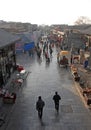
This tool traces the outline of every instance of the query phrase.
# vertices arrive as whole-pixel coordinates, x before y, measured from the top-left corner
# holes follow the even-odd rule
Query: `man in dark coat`
[[[61,99],[61,97],[56,91],[55,94],[53,97],[54,102],[55,104],[55,108],[57,111],[58,113],[59,109],[59,102]]]
[[[36,110],[38,111],[38,115],[41,120],[43,113],[43,109],[45,105],[45,103],[42,99],[40,95],[38,98],[38,101],[36,103]]]

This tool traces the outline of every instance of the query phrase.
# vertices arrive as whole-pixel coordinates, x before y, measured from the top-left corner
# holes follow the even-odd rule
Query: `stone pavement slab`
[[[40,63],[36,57],[31,58],[26,55],[18,57],[20,59],[20,63],[24,65],[25,65],[26,69],[30,70],[31,72],[28,76],[25,83],[24,82],[24,86],[19,89],[17,89],[17,98],[16,103],[12,106],[8,117],[5,123],[1,128],[0,126],[0,130],[91,130],[91,114],[87,107],[85,105],[77,89],[76,85],[75,85],[71,74],[70,71],[63,68],[61,68],[57,65],[56,56],[56,50],[53,50],[53,56],[49,66],[46,66],[45,58],[44,60],[42,56],[42,59]],[[39,120],[36,109],[36,102],[39,95],[41,95],[44,101],[45,101],[45,105],[43,113],[43,117],[42,121]],[[54,104],[54,103],[52,99],[55,92],[56,91],[58,91],[62,98],[60,102],[60,105],[59,114],[55,111]]]

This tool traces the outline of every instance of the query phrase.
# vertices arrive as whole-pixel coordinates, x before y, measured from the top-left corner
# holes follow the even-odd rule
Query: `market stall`
[[[57,55],[57,59],[59,64],[61,65],[59,66],[69,65],[70,63],[70,52],[68,51],[64,51],[66,50],[62,51],[58,54],[60,55]],[[58,56],[59,56],[59,57],[58,58]]]
[[[76,67],[73,65],[71,65],[71,72],[73,77],[75,81],[80,81],[80,75],[79,75],[77,67]]]

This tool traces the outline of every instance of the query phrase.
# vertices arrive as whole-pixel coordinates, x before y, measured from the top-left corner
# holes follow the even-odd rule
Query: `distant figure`
[[[50,55],[52,56],[53,51],[51,47],[50,50]]]
[[[87,68],[88,66],[88,60],[87,58],[84,62],[84,68]]]
[[[36,110],[38,111],[38,115],[40,119],[42,119],[43,111],[44,105],[45,107],[45,103],[42,99],[40,95],[38,98],[38,101],[36,103]]]
[[[71,54],[70,62],[72,65],[73,61],[73,59]]]
[[[57,111],[58,113],[59,111],[59,101],[61,100],[61,96],[57,93],[59,92],[55,92],[55,96],[54,94],[53,99],[55,104],[55,108]]]
[[[60,57],[60,53],[58,51],[57,56],[57,61],[59,64]]]

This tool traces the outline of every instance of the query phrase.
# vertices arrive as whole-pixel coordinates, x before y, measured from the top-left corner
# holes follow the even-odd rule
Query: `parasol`
[[[68,55],[69,53],[69,51],[62,51],[61,50],[60,55]]]

